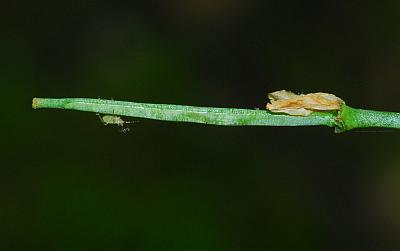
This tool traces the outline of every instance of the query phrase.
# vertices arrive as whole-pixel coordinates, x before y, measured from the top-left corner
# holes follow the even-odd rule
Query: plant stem
[[[49,99],[51,98],[34,98],[32,104],[32,108],[50,108],[76,110],[121,116],[125,116],[158,120],[181,122],[187,122],[227,126],[313,126],[322,125],[336,128],[336,131],[341,132],[356,128],[371,127],[400,128],[400,113],[381,112],[366,110],[356,109],[343,105],[341,111],[337,112],[314,112],[308,116],[294,116],[290,115],[273,113],[266,110],[261,110],[226,108],[202,107],[164,104],[154,104],[130,102],[99,99],[77,98]]]
[[[133,117],[180,122],[188,122],[228,126],[246,126],[250,125],[259,126],[306,126],[319,125],[336,126],[335,118],[336,116],[330,113],[315,113],[311,116],[305,117],[285,115],[273,113],[266,110],[256,110],[246,109],[224,108],[202,107],[162,104],[152,104],[109,100],[97,99],[75,98],[60,99],[34,98],[32,108],[54,108],[75,110]]]
[[[389,128],[400,129],[400,113],[392,112],[375,111],[371,110],[358,109],[354,108],[344,105],[341,110],[339,114],[340,121],[342,122],[342,130],[347,131],[356,128],[371,128],[369,127],[378,128]]]

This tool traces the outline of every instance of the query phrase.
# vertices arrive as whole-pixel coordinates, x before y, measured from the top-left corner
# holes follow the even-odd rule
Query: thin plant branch
[[[225,126],[323,126],[334,127],[336,132],[342,132],[357,128],[393,128],[400,129],[400,113],[374,111],[370,110],[356,109],[343,104],[339,110],[327,111],[315,111],[307,116],[297,116],[263,110],[228,108],[202,107],[179,105],[141,103],[101,99],[79,98],[62,98],[58,99],[48,98],[33,98],[32,107],[36,109],[41,108],[49,108],[75,110],[89,112],[118,116],[123,116],[177,122],[186,122]]]

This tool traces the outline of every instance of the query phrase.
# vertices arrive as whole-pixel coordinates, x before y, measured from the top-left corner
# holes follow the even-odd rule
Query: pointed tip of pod
[[[38,98],[33,98],[32,103],[32,108],[34,109],[38,108]]]

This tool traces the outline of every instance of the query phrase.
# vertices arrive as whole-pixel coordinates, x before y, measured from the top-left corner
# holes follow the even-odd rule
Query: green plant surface
[[[400,113],[393,112],[375,111],[372,110],[358,109],[343,105],[338,117],[341,122],[342,126],[342,130],[345,131],[357,128],[389,128],[400,129]]]
[[[229,108],[202,107],[166,104],[154,104],[98,99],[82,98],[62,98],[58,99],[48,98],[34,98],[32,102],[32,108],[49,108],[75,110],[120,116],[132,117],[177,122],[186,122],[226,126],[325,126],[334,127],[336,132],[342,132],[357,128],[377,127],[378,128],[395,128],[400,129],[400,113],[365,110],[352,108],[343,104],[340,111],[313,112],[310,116],[297,116],[275,113],[265,110],[260,110]]]

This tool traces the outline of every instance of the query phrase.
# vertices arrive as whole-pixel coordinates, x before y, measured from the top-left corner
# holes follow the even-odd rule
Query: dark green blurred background
[[[36,97],[96,97],[143,102],[265,109],[268,92],[283,89],[306,93],[320,91],[334,93],[355,107],[400,111],[400,1],[266,1],[212,0],[134,1],[124,4],[113,1],[61,1],[10,1],[2,6],[1,69],[0,80],[2,88],[0,195],[0,250],[323,250],[399,250],[398,235],[400,228],[400,134],[395,131],[334,133],[332,128],[223,127],[141,120],[131,127],[131,133],[121,134],[117,128],[103,126],[94,114],[72,111],[31,109],[31,98]]]

